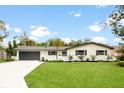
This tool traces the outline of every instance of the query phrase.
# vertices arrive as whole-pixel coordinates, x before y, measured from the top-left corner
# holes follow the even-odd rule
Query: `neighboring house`
[[[118,56],[120,54],[116,52],[121,46],[110,46],[114,48],[114,53],[115,55],[113,56]]]
[[[97,43],[91,42],[87,43],[85,43],[81,45],[75,46],[57,47],[59,48],[51,46],[21,46],[16,49],[17,51],[17,60],[42,60],[42,56],[43,57],[46,59],[51,60],[56,60],[56,53],[58,57],[58,60],[62,60],[67,61],[69,60],[69,55],[73,56],[73,61],[77,60],[81,60],[78,57],[78,56],[83,55],[85,56],[84,60],[88,59],[91,60],[91,55],[92,55],[96,56],[95,60],[102,60],[106,61],[107,59],[108,54],[109,56],[113,56],[115,55],[114,48],[109,46]],[[114,60],[115,60],[115,58],[111,59]]]

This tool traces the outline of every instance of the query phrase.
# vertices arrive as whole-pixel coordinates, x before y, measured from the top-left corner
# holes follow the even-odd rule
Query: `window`
[[[48,51],[48,55],[56,55],[57,53],[57,51]]]
[[[87,55],[87,50],[76,50],[76,55]]]
[[[107,55],[107,50],[96,50],[96,55]]]
[[[62,51],[62,56],[67,56],[67,51]]]

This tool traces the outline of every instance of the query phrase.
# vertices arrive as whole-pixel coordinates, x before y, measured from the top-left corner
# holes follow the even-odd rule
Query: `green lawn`
[[[116,64],[116,62],[111,63],[103,62],[92,63],[92,62],[76,62],[74,63],[50,63],[42,64],[26,76],[25,79],[27,83],[28,87],[33,88],[124,88],[124,67],[118,67]]]
[[[5,61],[6,60],[0,59],[0,63],[4,63]]]

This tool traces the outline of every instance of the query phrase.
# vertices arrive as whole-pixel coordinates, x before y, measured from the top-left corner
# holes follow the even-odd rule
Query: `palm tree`
[[[77,57],[81,60],[79,61],[83,61],[84,57],[85,56],[81,55]]]

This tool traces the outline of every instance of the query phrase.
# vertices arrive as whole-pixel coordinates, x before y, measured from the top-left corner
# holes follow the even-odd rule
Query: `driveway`
[[[27,88],[26,81],[25,83],[24,76],[25,76],[34,69],[42,63],[44,62],[32,61],[13,61],[15,62],[1,63],[0,66],[0,88]]]

